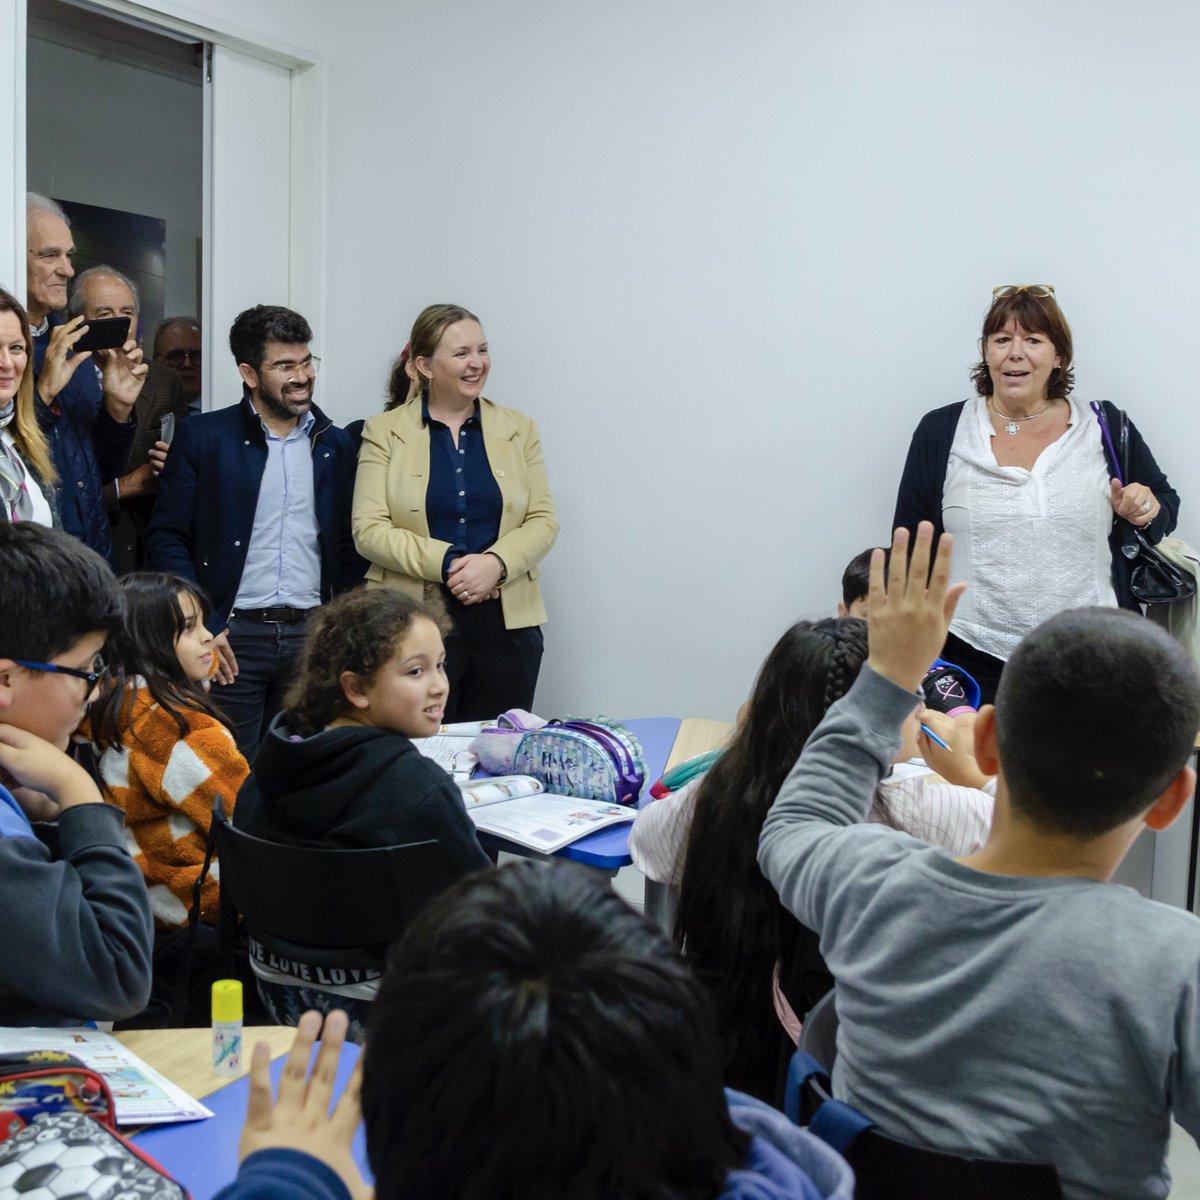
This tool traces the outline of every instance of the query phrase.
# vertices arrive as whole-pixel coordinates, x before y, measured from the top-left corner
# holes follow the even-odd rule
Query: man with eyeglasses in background
[[[229,332],[230,347],[244,384],[239,404],[191,417],[179,425],[160,482],[160,492],[147,535],[148,565],[195,580],[213,602],[207,624],[215,636],[221,706],[234,723],[239,748],[250,762],[271,719],[278,713],[310,612],[335,594],[360,583],[366,566],[354,551],[349,521],[357,456],[351,439],[312,403],[319,360],[310,352],[311,327],[301,315],[284,307],[260,305],[240,313]]]
[[[164,432],[163,418],[170,417],[170,423],[189,415],[178,374],[157,362],[150,362],[136,406],[137,434],[119,475],[105,484],[103,493],[110,523],[113,549],[112,560],[119,575],[142,568],[145,564],[144,535],[158,490],[158,478],[169,444],[161,440]],[[83,316],[86,322],[123,316],[130,321],[129,338],[139,342],[140,301],[135,282],[111,266],[101,265],[85,270],[76,278],[68,309],[71,316]]]
[[[201,386],[201,328],[196,318],[184,316],[166,318],[159,326],[154,338],[152,354],[153,362],[172,368],[179,376],[184,396],[191,414],[202,412]]]

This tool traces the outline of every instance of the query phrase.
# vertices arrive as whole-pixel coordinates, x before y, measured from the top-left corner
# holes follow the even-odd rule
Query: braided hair
[[[757,865],[758,836],[769,809],[809,737],[830,705],[847,693],[868,654],[866,622],[855,618],[797,622],[780,638],[760,667],[743,722],[728,748],[699,785],[686,851],[674,936],[693,967],[709,987],[715,1002],[727,1085],[771,1101],[775,1097],[780,1029],[772,1005],[772,980],[785,928],[798,928]]]

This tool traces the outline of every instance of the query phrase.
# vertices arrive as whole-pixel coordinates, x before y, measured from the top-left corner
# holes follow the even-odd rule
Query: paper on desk
[[[0,1052],[52,1049],[71,1054],[104,1077],[114,1095],[116,1120],[119,1125],[149,1125],[196,1120],[213,1116],[211,1111],[157,1072],[110,1034],[89,1028],[9,1028],[0,1028]]]
[[[430,737],[412,739],[413,744],[422,755],[430,758],[456,779],[462,781],[468,780],[479,762],[478,756],[468,749],[475,736],[450,733],[442,733]]]
[[[893,764],[891,772],[880,782],[884,785],[895,784],[911,779],[928,776],[936,773],[921,758],[915,758],[910,760]]]

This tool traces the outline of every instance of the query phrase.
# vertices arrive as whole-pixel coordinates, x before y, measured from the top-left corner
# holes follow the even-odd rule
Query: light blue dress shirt
[[[257,499],[253,527],[234,610],[287,606],[305,610],[320,605],[321,566],[318,524],[315,509],[311,440],[308,433],[316,419],[310,409],[284,439],[278,436],[263,423],[268,455]]]

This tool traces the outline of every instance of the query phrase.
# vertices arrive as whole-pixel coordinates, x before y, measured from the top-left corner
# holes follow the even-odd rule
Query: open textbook
[[[467,811],[477,829],[543,853],[552,853],[600,829],[634,820],[636,809],[549,793],[536,778],[518,775],[479,779],[459,784]]]
[[[0,1052],[54,1050],[71,1054],[104,1077],[113,1094],[116,1120],[119,1125],[146,1125],[195,1120],[212,1116],[212,1112],[156,1071],[109,1033],[89,1028],[23,1028],[0,1028]]]

